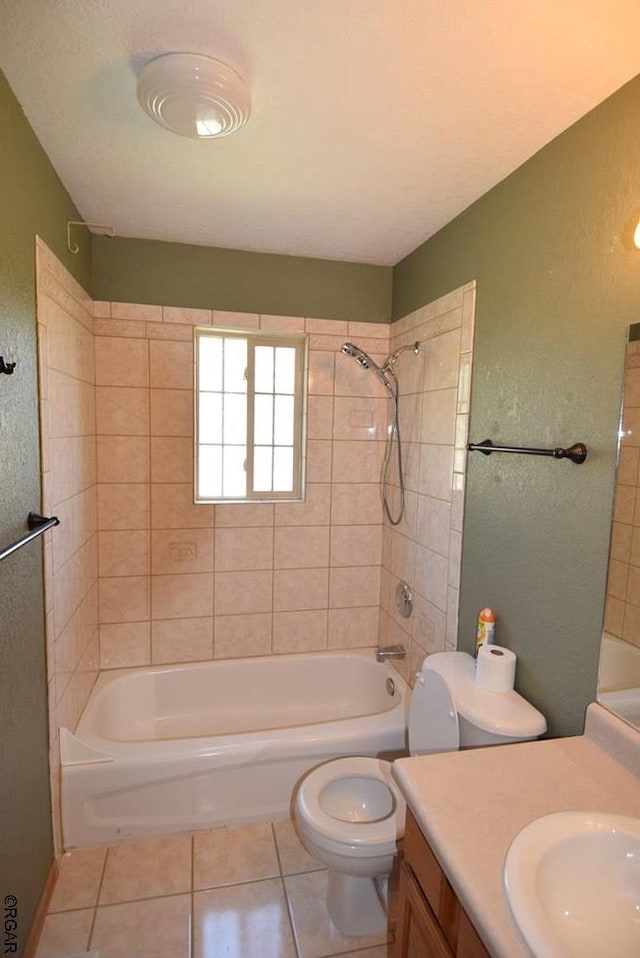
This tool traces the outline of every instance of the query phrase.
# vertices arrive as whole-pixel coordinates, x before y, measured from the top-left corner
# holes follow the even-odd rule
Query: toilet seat
[[[297,794],[296,803],[298,812],[303,815],[307,825],[324,841],[334,842],[352,849],[354,854],[378,854],[382,845],[395,844],[396,839],[402,837],[404,826],[405,802],[391,776],[391,763],[380,759],[356,756],[336,759],[316,768],[302,781]],[[388,787],[392,801],[392,808],[388,815],[380,820],[364,822],[342,820],[328,813],[322,805],[322,793],[325,788],[342,778],[372,778]]]

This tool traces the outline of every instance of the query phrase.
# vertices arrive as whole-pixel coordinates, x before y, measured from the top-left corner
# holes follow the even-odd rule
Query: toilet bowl
[[[343,933],[351,935],[369,934],[384,930],[387,923],[386,909],[373,879],[390,875],[398,843],[403,833],[406,807],[404,800],[391,776],[391,763],[375,758],[354,756],[338,759],[321,765],[306,776],[298,788],[295,807],[295,818],[302,841],[309,852],[329,869],[327,897],[329,913],[334,923]]]
[[[374,934],[386,930],[387,918],[380,880],[391,873],[398,841],[403,837],[406,805],[391,775],[391,763],[377,758],[353,756],[327,762],[308,773],[299,783],[295,799],[294,821],[302,843],[311,854],[328,868],[327,904],[330,917],[338,929],[348,935]],[[475,686],[475,660],[464,652],[436,653],[425,659],[411,695],[408,726],[410,754],[414,755],[535,739],[547,729],[544,717],[516,692],[487,692]]]

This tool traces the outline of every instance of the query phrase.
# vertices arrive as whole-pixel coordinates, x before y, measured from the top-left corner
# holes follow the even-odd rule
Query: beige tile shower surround
[[[605,616],[605,631],[640,647],[640,498],[639,494],[640,460],[640,364],[640,342],[634,341],[627,344],[623,395],[624,402],[621,445],[619,457],[610,549]]]
[[[95,370],[92,301],[41,241],[36,239],[37,316],[42,479],[42,514],[59,516],[60,525],[44,535],[45,615],[50,741],[50,775],[55,852],[61,851],[59,803],[59,753],[58,730],[60,726],[74,727],[99,671],[98,594],[98,559],[95,410]]]
[[[456,644],[466,431],[469,397],[475,285],[471,283],[387,327],[374,324],[91,301],[40,240],[37,253],[43,468],[43,510],[63,520],[47,537],[45,548],[52,785],[56,847],[60,851],[58,727],[74,728],[99,670],[243,656],[365,647],[402,640],[410,653],[401,667],[406,676],[424,655]],[[307,490],[305,503],[220,505],[192,504],[193,379],[192,326],[210,326],[306,331],[310,339]],[[420,354],[403,353],[398,362],[407,501],[406,517],[397,529],[383,524],[379,480],[390,410],[388,394],[375,375],[339,352],[343,341],[352,340],[380,362],[389,351],[418,338],[423,344]],[[396,613],[393,592],[401,577],[415,589],[415,614],[406,621]]]

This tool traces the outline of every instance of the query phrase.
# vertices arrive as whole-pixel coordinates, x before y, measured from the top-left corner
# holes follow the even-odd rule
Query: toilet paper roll
[[[476,685],[486,691],[501,692],[511,691],[514,687],[517,656],[512,651],[506,648],[490,644],[485,644],[479,649],[476,667]]]

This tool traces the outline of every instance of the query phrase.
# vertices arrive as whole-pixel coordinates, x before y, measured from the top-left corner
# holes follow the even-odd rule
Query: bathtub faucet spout
[[[377,649],[376,658],[378,662],[383,662],[389,659],[404,659],[406,656],[406,650],[401,644],[397,644]]]

